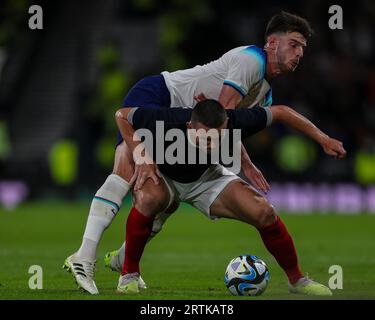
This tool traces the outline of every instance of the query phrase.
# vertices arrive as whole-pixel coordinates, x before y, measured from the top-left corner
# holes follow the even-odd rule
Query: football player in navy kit
[[[213,149],[220,149],[220,143],[209,139],[203,139],[204,145],[200,144],[199,136],[215,129],[220,135],[226,128],[226,137],[234,130],[241,130],[241,138],[245,138],[262,130],[271,123],[280,122],[305,134],[320,144],[326,153],[341,159],[346,153],[340,141],[330,138],[304,117],[286,106],[258,107],[227,110],[216,100],[208,99],[198,103],[193,109],[170,108],[166,109],[134,108],[124,108],[119,110],[116,115],[118,126],[127,145],[133,154],[136,166],[152,168],[160,178],[160,182],[157,186],[150,180],[145,180],[142,188],[133,189],[133,206],[128,217],[126,227],[125,257],[117,290],[126,293],[139,293],[140,277],[139,262],[145,246],[151,234],[155,216],[166,209],[174,202],[187,202],[212,219],[219,218],[235,219],[249,224],[257,228],[265,245],[288,276],[290,292],[312,295],[332,295],[328,288],[304,276],[300,269],[292,237],[270,203],[259,193],[237,176],[217,162],[203,163],[196,161],[191,165],[186,156],[179,164],[169,164],[168,159],[162,159],[159,165],[156,160],[157,148],[163,150],[165,157],[169,157],[166,144],[176,144],[170,139],[161,139],[157,135],[157,124],[163,123],[163,130],[177,129],[182,130],[185,138],[178,146],[186,151],[188,145],[193,143],[196,149],[202,148],[210,155]],[[139,128],[150,130],[154,139],[152,144],[147,145],[137,136]],[[143,154],[134,152],[142,145]]]
[[[216,99],[227,109],[258,106],[263,108],[272,104],[272,93],[271,82],[273,78],[283,74],[293,72],[299,64],[312,31],[308,22],[301,17],[285,12],[281,12],[270,19],[265,32],[265,44],[263,48],[252,45],[243,46],[232,49],[215,61],[189,69],[172,72],[163,71],[160,75],[146,77],[138,82],[128,93],[123,103],[124,108],[140,107],[145,108],[173,108],[178,107],[193,108],[197,102],[203,99]],[[140,189],[145,181],[152,180],[157,186],[160,182],[160,178],[151,167],[141,167],[135,166],[135,173],[133,156],[119,134],[115,155],[113,172],[109,175],[104,183],[96,193],[92,201],[80,249],[66,259],[64,266],[67,270],[72,272],[79,286],[91,294],[97,294],[98,290],[93,279],[97,247],[103,233],[109,226],[119,210],[123,199],[132,187]],[[263,175],[251,161],[244,147],[242,145],[241,160],[241,168],[244,174],[256,189],[265,192],[271,188]],[[160,231],[162,225],[176,207],[171,206],[169,211],[159,214],[154,221],[153,235]],[[124,256],[124,244],[120,250],[109,253],[106,257],[106,265],[112,264],[114,260],[122,261]],[[129,181],[129,176],[134,178]]]

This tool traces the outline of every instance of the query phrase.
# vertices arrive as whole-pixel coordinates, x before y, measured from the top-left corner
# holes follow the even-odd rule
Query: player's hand
[[[154,163],[149,164],[145,163],[143,164],[136,164],[135,167],[134,173],[129,183],[132,185],[134,184],[133,188],[135,192],[136,191],[140,190],[146,181],[148,179],[152,179],[155,184],[159,184],[159,179],[161,178],[161,174],[156,164]]]
[[[245,175],[250,181],[253,186],[258,189],[265,193],[267,193],[271,189],[269,184],[265,178],[260,170],[253,164],[250,165],[245,168],[243,168],[243,171]]]
[[[323,149],[326,154],[336,157],[337,159],[341,159],[345,157],[346,155],[346,150],[344,149],[343,144],[341,141],[328,137],[326,137],[322,143],[322,145],[321,143]]]
[[[207,99],[205,95],[202,93],[201,93],[196,96],[194,96],[194,100],[198,101],[196,102],[198,103]]]

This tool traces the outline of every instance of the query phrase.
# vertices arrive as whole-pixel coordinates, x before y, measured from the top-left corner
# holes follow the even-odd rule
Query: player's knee
[[[155,188],[155,190],[148,190],[146,191],[142,189],[134,192],[134,205],[142,212],[148,214],[156,214],[164,210],[168,202],[168,195],[164,192]]]
[[[256,216],[256,227],[260,229],[264,228],[270,225],[276,221],[276,213],[274,208],[265,198],[261,198],[259,202],[259,204]]]

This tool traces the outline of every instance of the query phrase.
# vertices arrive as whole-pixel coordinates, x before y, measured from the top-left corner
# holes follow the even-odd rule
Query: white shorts
[[[209,167],[198,180],[190,183],[181,183],[173,180],[164,175],[162,175],[169,191],[170,198],[168,206],[172,204],[173,201],[188,203],[199,210],[211,219],[216,219],[219,217],[211,216],[210,213],[210,207],[211,205],[229,183],[235,180],[243,180],[221,165],[217,164]]]

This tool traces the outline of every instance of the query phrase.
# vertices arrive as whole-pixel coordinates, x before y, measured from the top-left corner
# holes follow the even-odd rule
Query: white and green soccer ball
[[[264,261],[254,255],[241,255],[229,261],[224,277],[224,281],[228,289],[233,295],[244,296],[256,296],[262,294],[266,290],[270,277],[269,271]]]

